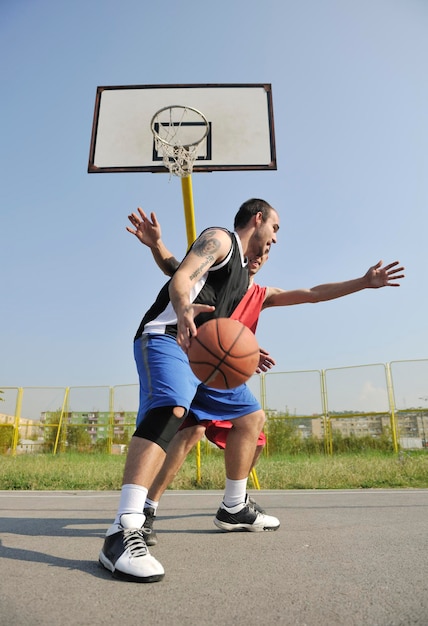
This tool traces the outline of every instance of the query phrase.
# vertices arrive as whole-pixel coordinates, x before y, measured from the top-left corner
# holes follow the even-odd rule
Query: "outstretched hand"
[[[405,267],[401,266],[397,267],[399,264],[398,260],[383,267],[382,266],[383,261],[379,261],[376,265],[370,267],[365,276],[368,283],[368,288],[378,288],[388,286],[396,287],[400,286],[400,282],[393,282],[405,277],[403,272]]]
[[[157,243],[161,238],[161,228],[154,212],[150,212],[150,220],[142,209],[138,207],[138,211],[139,215],[133,213],[127,216],[134,228],[126,227],[126,230],[137,237],[141,242],[150,248],[155,247]]]
[[[266,372],[272,368],[276,364],[275,360],[271,357],[267,351],[262,348],[259,348],[259,363],[257,368],[256,373],[260,374]]]

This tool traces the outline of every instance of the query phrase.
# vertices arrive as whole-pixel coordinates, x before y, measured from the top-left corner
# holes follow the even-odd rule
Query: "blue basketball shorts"
[[[201,383],[191,404],[191,410],[198,421],[209,420],[221,421],[232,420],[257,411],[261,409],[261,406],[246,384],[242,384],[236,388],[227,390],[222,390],[210,388]]]
[[[146,413],[151,409],[164,406],[183,406],[187,412],[194,397],[200,382],[191,370],[187,356],[177,343],[175,338],[168,335],[156,335],[144,334],[134,342],[134,353],[140,385],[139,406],[136,423],[138,427]]]

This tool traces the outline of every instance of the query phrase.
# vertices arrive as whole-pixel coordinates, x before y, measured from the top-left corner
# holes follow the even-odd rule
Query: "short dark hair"
[[[261,199],[254,198],[248,200],[242,204],[235,216],[234,223],[234,229],[245,227],[253,216],[260,212],[262,213],[264,223],[268,218],[273,208],[265,201]]]

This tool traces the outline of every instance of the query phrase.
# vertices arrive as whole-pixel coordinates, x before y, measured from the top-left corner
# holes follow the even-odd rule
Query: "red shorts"
[[[205,435],[207,439],[216,445],[221,449],[225,449],[227,438],[229,431],[232,427],[232,422],[224,420],[218,421],[203,420],[199,421],[190,413],[189,414],[181,425],[179,431],[197,425],[201,425],[205,427]],[[262,430],[258,437],[257,446],[264,446],[266,442],[266,438]]]

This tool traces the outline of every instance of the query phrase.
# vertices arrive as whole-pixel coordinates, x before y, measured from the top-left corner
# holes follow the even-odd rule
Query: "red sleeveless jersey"
[[[262,308],[266,293],[266,287],[262,287],[254,283],[247,291],[245,295],[234,310],[230,317],[240,321],[250,329],[255,334],[258,321]]]

